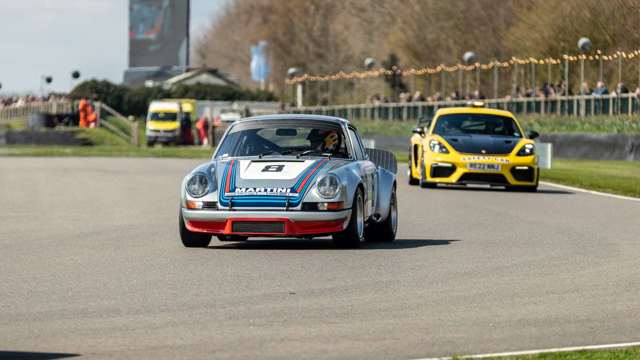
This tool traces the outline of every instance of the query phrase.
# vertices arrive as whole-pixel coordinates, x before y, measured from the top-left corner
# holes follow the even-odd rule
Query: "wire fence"
[[[482,100],[486,107],[506,110],[516,114],[543,114],[569,116],[619,115],[629,115],[640,114],[640,105],[639,98],[633,93],[617,95],[589,96],[559,96],[552,98],[532,98],[494,99]],[[393,121],[416,120],[423,117],[432,117],[439,108],[466,106],[470,100],[452,101],[415,102],[320,106],[301,107],[292,109],[291,113],[324,115],[340,117],[352,120],[384,120]]]

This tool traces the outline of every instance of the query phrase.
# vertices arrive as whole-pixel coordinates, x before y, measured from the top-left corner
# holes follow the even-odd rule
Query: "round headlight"
[[[209,189],[209,181],[207,177],[203,173],[199,173],[192,176],[187,182],[186,187],[186,192],[193,197],[198,198],[206,195]]]
[[[340,184],[339,180],[336,176],[332,174],[328,174],[318,180],[317,185],[317,190],[320,196],[327,198],[333,198],[337,196],[340,190]]]

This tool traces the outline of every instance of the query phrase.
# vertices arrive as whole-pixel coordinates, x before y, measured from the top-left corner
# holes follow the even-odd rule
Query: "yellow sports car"
[[[442,108],[435,113],[433,120],[427,119],[420,120],[412,135],[409,159],[409,184],[429,188],[435,187],[439,184],[461,185],[476,184],[484,184],[492,186],[503,186],[509,189],[535,192],[538,186],[539,172],[533,139],[540,135],[534,131],[525,134],[513,114],[507,111],[487,108],[481,103],[475,103],[467,107]]]

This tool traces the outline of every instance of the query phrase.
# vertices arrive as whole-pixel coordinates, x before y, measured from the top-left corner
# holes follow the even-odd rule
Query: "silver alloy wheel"
[[[362,239],[364,235],[364,215],[363,208],[364,208],[362,195],[358,193],[357,200],[357,214],[356,225],[357,229],[358,239]]]

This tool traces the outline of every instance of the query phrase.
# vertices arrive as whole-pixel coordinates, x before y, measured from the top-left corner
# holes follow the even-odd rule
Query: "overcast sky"
[[[123,73],[128,64],[128,0],[0,0],[0,33],[3,37],[0,41],[0,95],[11,93],[39,92],[41,75],[51,75],[54,79],[51,89],[57,91],[68,91],[71,85],[70,72],[76,69],[80,71],[83,79],[95,78],[121,82]],[[227,0],[191,0],[191,18],[192,40],[200,32]]]

